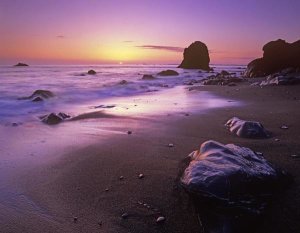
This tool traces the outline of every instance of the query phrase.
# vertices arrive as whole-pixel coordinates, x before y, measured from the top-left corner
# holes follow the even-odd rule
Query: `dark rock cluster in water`
[[[96,73],[97,72],[93,70],[89,70],[88,73],[90,75],[95,75]]]
[[[263,57],[254,60],[249,63],[245,72],[245,77],[261,77],[266,76],[287,68],[291,68],[300,69],[300,40],[293,43],[288,43],[280,38],[279,40],[270,42],[263,46]]]
[[[42,100],[47,99],[55,96],[54,93],[48,90],[37,90],[33,92],[30,96],[18,98],[20,100],[27,100],[29,99],[34,102],[44,101]]]
[[[160,72],[156,75],[165,76],[176,76],[180,74],[176,71],[172,70],[165,70]]]
[[[60,123],[64,120],[69,118],[71,117],[67,114],[61,112],[57,114],[53,113],[51,113],[47,115],[40,117],[41,121],[46,124],[50,125],[54,125]]]
[[[25,67],[30,65],[23,63],[17,63],[17,64],[13,66],[18,67]]]
[[[236,117],[232,117],[234,118],[229,119],[225,125],[230,131],[230,132],[235,134],[240,137],[247,138],[266,138],[270,137],[270,132],[267,131],[260,122],[252,121],[248,121],[242,120]]]
[[[143,74],[142,80],[152,80],[156,79],[153,75],[145,74],[144,76]]]
[[[209,64],[210,60],[207,46],[202,42],[198,41],[192,43],[189,47],[184,49],[183,60],[181,64],[180,63],[179,68],[190,69],[195,69],[210,70]]]
[[[250,149],[232,144],[224,145],[218,142],[210,140],[203,143],[199,150],[192,152],[189,156],[189,162],[181,177],[181,183],[188,193],[199,200],[204,199],[218,203],[224,207],[236,208],[248,212],[258,213],[264,210],[269,199],[273,194],[287,182],[287,176],[284,171],[277,169],[266,160],[261,153],[256,153]]]

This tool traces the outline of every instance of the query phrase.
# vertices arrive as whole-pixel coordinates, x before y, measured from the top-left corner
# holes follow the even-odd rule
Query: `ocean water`
[[[174,65],[109,65],[87,66],[34,66],[24,67],[0,66],[0,124],[36,119],[40,115],[52,112],[67,112],[79,105],[88,104],[92,102],[105,103],[106,99],[116,97],[137,96],[145,93],[161,91],[184,85],[193,79],[200,80],[212,74],[204,71],[179,69]],[[51,90],[55,95],[55,97],[41,102],[33,102],[30,100],[17,100],[21,97],[29,96],[37,89]],[[216,65],[213,72],[218,72],[225,70],[239,74],[243,71],[244,66],[226,66]],[[159,72],[167,69],[175,70],[180,74],[177,76],[170,76],[164,77],[155,75]],[[152,80],[143,80],[141,79],[144,74],[153,74],[158,79]],[[87,70],[94,69],[98,73],[95,75],[87,75]],[[124,85],[119,83],[125,79],[128,83]]]

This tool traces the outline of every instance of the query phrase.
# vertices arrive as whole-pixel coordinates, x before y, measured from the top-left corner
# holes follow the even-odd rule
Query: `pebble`
[[[161,216],[160,216],[156,219],[156,223],[163,223],[165,221],[165,217]]]
[[[74,224],[75,223],[79,220],[78,219],[77,217],[73,217]]]
[[[105,191],[108,192],[109,190],[109,188],[106,188]]]
[[[292,158],[299,158],[300,156],[295,154],[291,155]]]
[[[132,134],[132,131],[127,131],[127,133],[128,135]]]
[[[140,179],[144,178],[144,174],[140,173],[142,174],[139,174],[138,178]]]
[[[170,143],[169,142],[168,147],[172,148],[170,147],[174,147],[174,144]]]
[[[124,176],[120,176],[119,179],[122,180],[124,179]]]
[[[255,152],[257,155],[262,156],[263,156],[263,153],[261,152]]]
[[[128,218],[129,214],[128,213],[124,213],[121,215],[122,219],[124,219]]]
[[[281,140],[277,138],[273,139],[277,142]]]
[[[188,112],[187,114],[186,112],[185,116],[189,116]]]
[[[288,129],[289,127],[285,125],[283,125],[279,128],[284,129]]]

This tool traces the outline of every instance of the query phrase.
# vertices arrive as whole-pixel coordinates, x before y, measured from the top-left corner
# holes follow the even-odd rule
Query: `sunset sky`
[[[181,61],[183,48],[197,39],[207,44],[210,52],[211,62],[216,64],[246,64],[255,57],[262,56],[261,48],[268,41],[281,38],[291,42],[300,39],[300,0],[294,0],[230,0],[98,0],[0,0],[0,65],[13,64],[20,61],[32,64],[90,64],[117,63],[176,64]]]

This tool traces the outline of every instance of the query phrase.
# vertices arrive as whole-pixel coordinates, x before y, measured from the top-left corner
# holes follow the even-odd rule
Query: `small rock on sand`
[[[285,125],[283,125],[279,128],[284,129],[288,129],[289,127]]]
[[[174,147],[174,144],[173,143],[169,143],[167,146],[171,148],[172,147]]]
[[[164,218],[166,217],[160,216],[156,219],[156,223],[160,224],[161,223],[165,222],[166,219]]]
[[[123,213],[121,216],[122,219],[127,219],[129,216],[129,214],[127,213]]]
[[[128,135],[132,134],[132,131],[127,131],[127,133]]]
[[[144,174],[140,173],[142,174],[139,174],[138,178],[140,179],[144,178]]]
[[[89,70],[88,73],[90,75],[95,75],[96,73],[97,72],[93,70]]]

